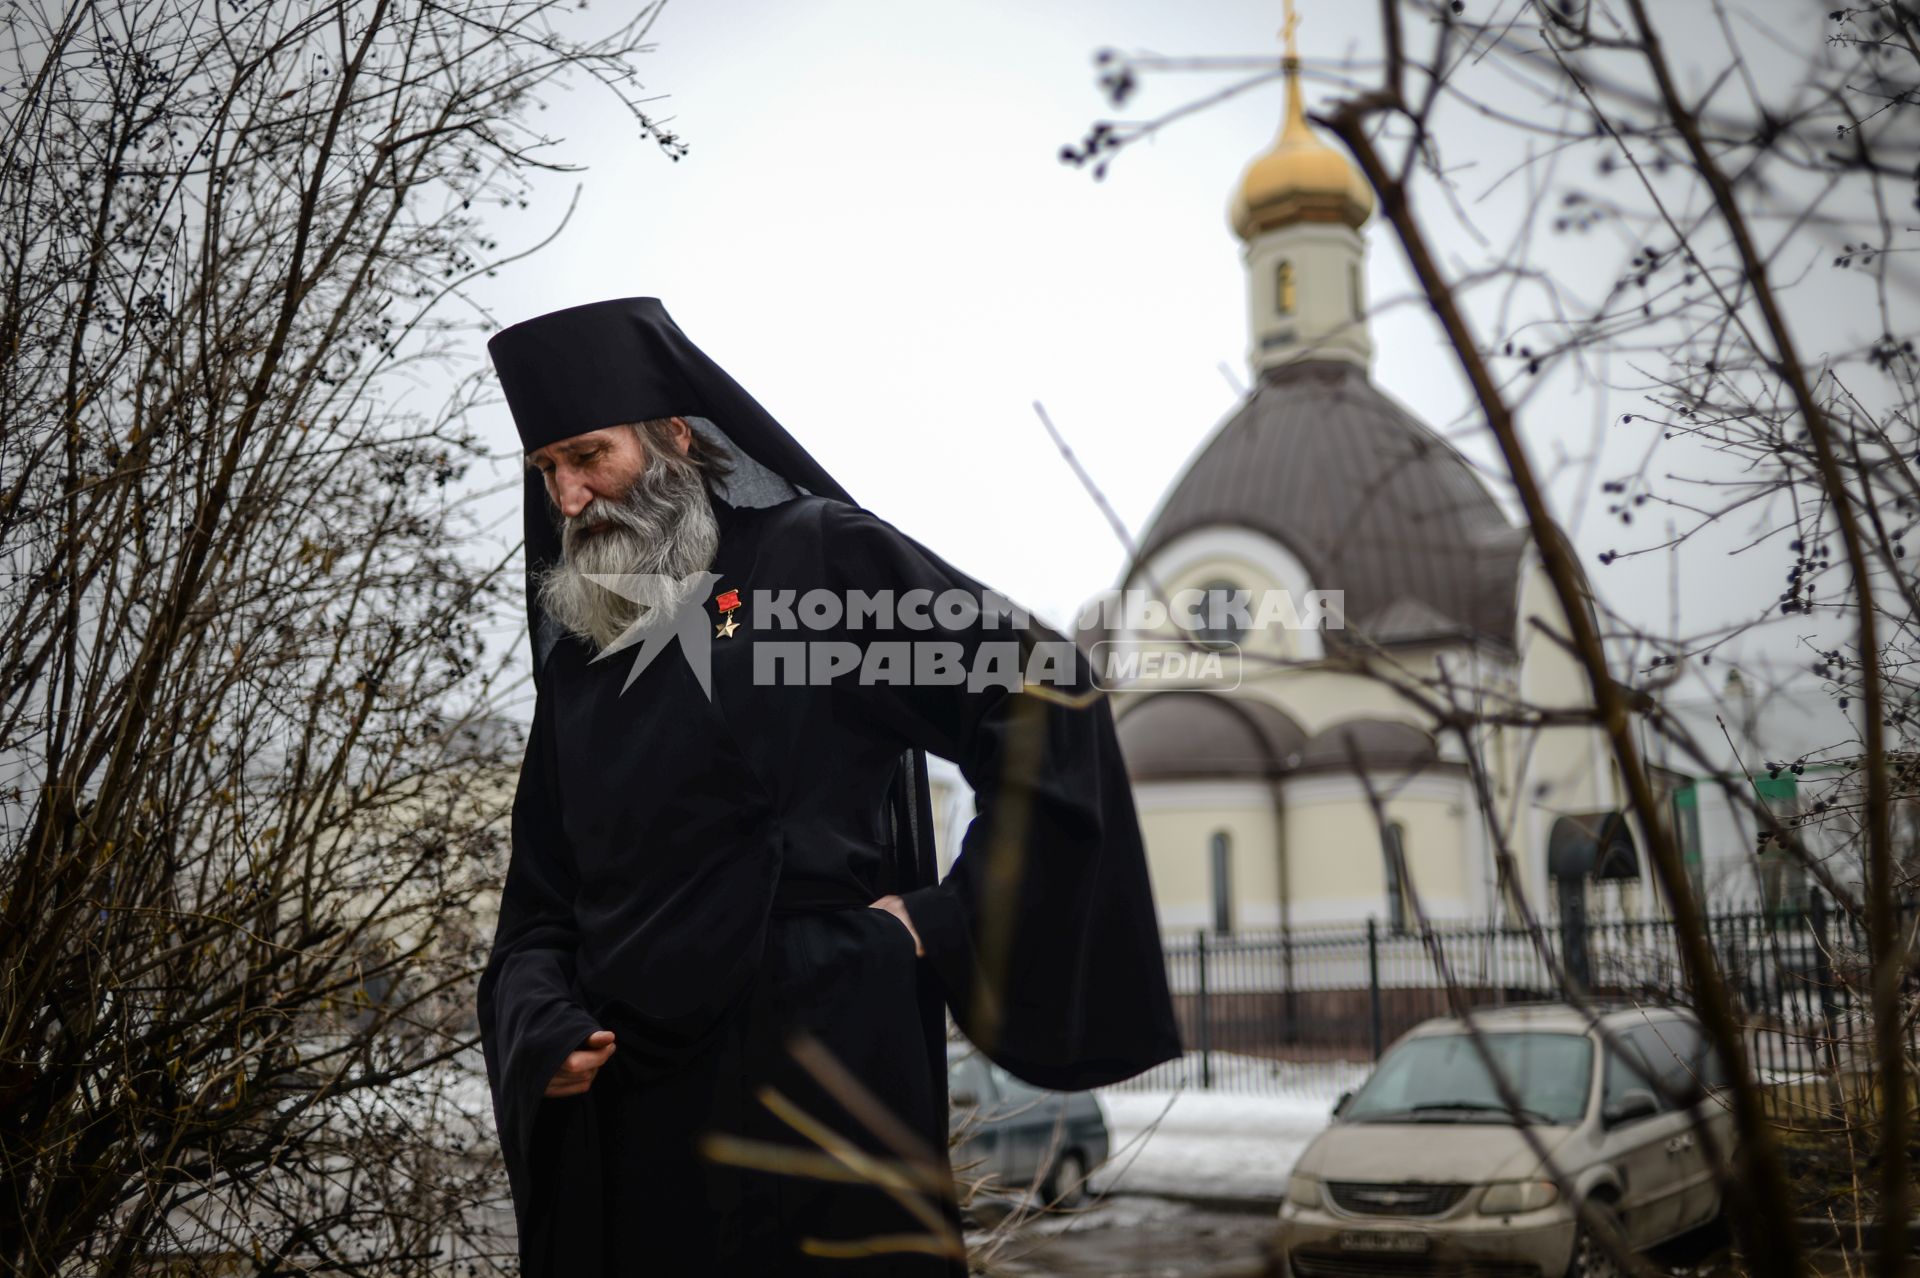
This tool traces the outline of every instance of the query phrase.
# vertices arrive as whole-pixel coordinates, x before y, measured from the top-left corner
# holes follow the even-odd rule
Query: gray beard
[[[695,582],[682,580],[710,568],[718,545],[719,527],[699,470],[681,457],[651,451],[640,476],[619,503],[598,498],[562,525],[562,561],[541,575],[536,585],[539,606],[571,633],[604,650],[644,614],[659,609],[674,613],[684,601]],[[622,584],[630,599],[589,579],[597,575],[640,575],[655,574],[652,580]],[[592,534],[586,529],[603,522],[609,526]]]

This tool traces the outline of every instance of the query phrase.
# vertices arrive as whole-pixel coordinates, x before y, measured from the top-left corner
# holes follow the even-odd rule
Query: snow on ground
[[[1110,1161],[1090,1179],[1092,1188],[1106,1193],[1191,1195],[1206,1197],[1280,1199],[1293,1164],[1312,1137],[1327,1125],[1334,1097],[1276,1096],[1193,1091],[1161,1092],[1105,1090],[1100,1096],[1111,1131]]]
[[[1175,1091],[1185,1089],[1325,1098],[1330,1106],[1341,1092],[1358,1087],[1372,1067],[1367,1063],[1337,1060],[1280,1060],[1223,1051],[1189,1051],[1183,1056],[1156,1066],[1119,1087],[1123,1090]]]

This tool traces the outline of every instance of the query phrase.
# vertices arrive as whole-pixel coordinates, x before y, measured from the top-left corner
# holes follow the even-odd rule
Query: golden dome
[[[1304,221],[1341,222],[1356,229],[1373,213],[1374,197],[1369,184],[1343,153],[1323,143],[1305,118],[1296,57],[1290,54],[1283,60],[1287,87],[1287,113],[1280,133],[1272,147],[1249,164],[1231,202],[1230,217],[1234,230],[1245,241],[1271,229]]]

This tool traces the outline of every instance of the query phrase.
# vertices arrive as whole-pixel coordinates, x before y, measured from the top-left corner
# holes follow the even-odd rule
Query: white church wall
[[[1372,916],[1387,921],[1391,915],[1380,829],[1359,779],[1349,775],[1329,773],[1290,779],[1283,786],[1292,922],[1296,925],[1358,921]],[[1458,774],[1378,775],[1371,782],[1382,798],[1388,822],[1401,824],[1405,857],[1423,908],[1434,918],[1467,918],[1479,912],[1465,844],[1469,814],[1467,784]]]
[[[1234,914],[1236,927],[1277,926],[1281,916],[1280,856],[1265,786],[1225,782],[1140,785],[1141,813],[1163,927],[1182,930],[1212,924],[1213,908],[1208,839],[1222,825],[1232,830],[1235,885]],[[1286,813],[1293,922],[1354,922],[1387,909],[1377,826],[1354,778],[1322,775],[1289,784],[1311,807]],[[1361,717],[1432,727],[1426,714],[1383,679],[1317,666],[1322,650],[1317,631],[1285,631],[1250,639],[1238,694],[1267,700],[1311,735]],[[1402,823],[1421,896],[1438,918],[1485,914],[1492,906],[1482,824],[1457,773],[1416,780],[1389,808],[1393,819]],[[1164,547],[1130,584],[1154,583],[1161,598],[1223,579],[1248,590],[1280,589],[1302,602],[1311,584],[1303,564],[1274,539],[1239,527],[1213,527],[1189,533]],[[1457,677],[1511,680],[1513,667],[1458,644],[1396,649],[1389,659],[1410,679],[1432,679],[1444,659]],[[1288,659],[1286,664],[1263,664],[1260,657]]]
[[[1364,242],[1359,233],[1344,224],[1306,221],[1262,233],[1247,244],[1244,253],[1249,283],[1249,366],[1262,369],[1303,358],[1342,359],[1365,367],[1371,362],[1372,346],[1364,315]],[[1279,294],[1282,262],[1291,279],[1293,308],[1283,312]]]
[[[1212,927],[1215,919],[1212,840],[1216,833],[1225,832],[1229,851],[1227,885],[1232,925],[1236,929],[1272,929],[1281,923],[1281,892],[1277,829],[1271,792],[1263,783],[1220,781],[1137,782],[1133,790],[1147,848],[1153,893],[1163,930],[1180,931]]]
[[[1129,589],[1147,591],[1166,604],[1184,590],[1200,590],[1222,579],[1251,594],[1248,607],[1257,613],[1263,591],[1286,591],[1297,615],[1310,616],[1307,592],[1313,588],[1303,563],[1278,541],[1244,527],[1218,526],[1191,531],[1166,544],[1128,582]],[[1318,630],[1272,627],[1249,633],[1241,645],[1243,671],[1248,677],[1267,667],[1262,662],[1320,660],[1325,650]],[[1183,638],[1189,633],[1170,624],[1151,634],[1130,631],[1125,637],[1136,641],[1148,638]]]
[[[966,832],[976,812],[973,792],[955,763],[930,753],[926,757],[928,772],[930,806],[933,813],[937,873],[944,878],[958,854]]]
[[[1264,697],[1291,716],[1309,736],[1356,718],[1381,719],[1428,727],[1430,722],[1410,703],[1379,680],[1331,670],[1268,671],[1246,683],[1245,690]]]

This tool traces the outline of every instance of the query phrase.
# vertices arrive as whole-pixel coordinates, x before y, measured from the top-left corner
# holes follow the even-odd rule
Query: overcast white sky
[[[653,295],[863,503],[974,575],[1056,621],[1115,580],[1124,551],[1041,430],[1030,404],[1040,399],[1134,534],[1238,395],[1221,368],[1246,381],[1243,265],[1224,210],[1243,166],[1272,139],[1283,99],[1278,79],[1196,116],[1121,157],[1104,183],[1059,162],[1058,150],[1110,111],[1096,88],[1092,54],[1103,45],[1171,54],[1277,54],[1277,0],[986,0],[940,5],[874,0],[671,0],[640,71],[692,151],[675,165],[643,141],[601,90],[580,88],[541,117],[587,173],[544,180],[545,206],[499,222],[508,246],[534,240],[581,184],[579,212],[559,242],[479,295],[500,324],[560,307],[620,295]],[[1368,227],[1376,382],[1484,462],[1490,442],[1457,422],[1466,395],[1424,307],[1410,304],[1402,257],[1377,219]],[[1589,567],[1614,603],[1664,619],[1674,589],[1709,612],[1729,570],[1707,559],[1674,582],[1665,562],[1595,570],[1594,553],[1626,541],[1591,507],[1573,528]],[[1586,459],[1607,422],[1644,404],[1568,382],[1527,409],[1526,426],[1541,458]],[[1378,41],[1374,5],[1300,0],[1299,44],[1308,62],[1368,61]],[[1542,245],[1542,258],[1599,280],[1626,255],[1617,240]],[[1158,77],[1127,113],[1136,118],[1230,82],[1236,75]],[[1818,7],[1783,1],[1733,6],[1819,40]],[[1485,168],[1465,174],[1462,196],[1476,200],[1508,157],[1453,154]],[[1484,199],[1489,226],[1535,196],[1510,183]],[[1680,0],[1657,11],[1700,33],[1706,0]],[[505,451],[514,442],[504,405],[489,420]],[[1309,81],[1309,107],[1334,91],[1326,80]]]

